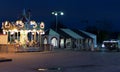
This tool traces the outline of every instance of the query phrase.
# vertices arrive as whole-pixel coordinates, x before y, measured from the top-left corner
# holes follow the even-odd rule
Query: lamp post
[[[56,30],[57,32],[57,27],[58,19],[58,15],[63,15],[65,14],[61,11],[56,11],[52,12],[53,16],[54,14],[56,18]]]

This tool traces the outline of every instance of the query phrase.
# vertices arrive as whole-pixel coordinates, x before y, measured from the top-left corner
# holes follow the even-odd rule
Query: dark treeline
[[[97,35],[97,39],[98,43],[101,43],[105,40],[116,39],[120,39],[120,32],[115,32],[103,29],[98,29],[97,27],[93,26],[87,26],[86,31],[94,34]]]

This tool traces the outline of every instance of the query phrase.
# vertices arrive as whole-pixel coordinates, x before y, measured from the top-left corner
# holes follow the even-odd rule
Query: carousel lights
[[[41,33],[42,31],[40,28],[39,32]]]
[[[3,34],[6,34],[6,30],[3,30]]]
[[[23,33],[23,30],[20,30],[21,33]]]
[[[32,35],[34,35],[34,32],[32,32]]]
[[[17,32],[19,31],[15,28],[11,31]]]
[[[6,33],[4,30],[3,32],[4,36]]]
[[[6,28],[10,28],[10,23],[7,21],[4,22],[6,23],[3,23],[5,27]]]
[[[15,22],[11,22],[7,21],[3,22],[2,23],[3,34],[7,34],[8,36],[9,38],[10,36],[10,43],[12,43],[12,39],[16,39],[17,38],[17,40],[24,44],[25,43],[24,40],[27,39],[28,36],[27,36],[29,32],[32,32],[28,35],[30,35],[30,34],[34,36],[31,36],[31,39],[36,40],[36,39],[37,35],[39,39],[42,40],[40,39],[41,35],[45,34],[44,29],[45,26],[44,23],[45,22],[37,23],[34,21],[30,21],[30,23],[28,22],[29,23],[25,22],[21,21],[22,20],[18,20]],[[29,27],[33,26],[32,27],[32,28]],[[38,35],[35,34],[37,33]],[[20,37],[19,35],[20,33]],[[16,35],[17,37],[15,37]],[[27,24],[29,25],[26,25]],[[37,27],[38,26],[40,27]]]
[[[44,22],[41,22],[40,24],[40,28],[43,29],[44,29],[45,25],[44,26]]]
[[[28,32],[31,32],[31,30],[28,30]]]
[[[17,25],[21,28],[25,27],[24,26],[24,24],[21,20],[17,20],[19,21],[16,21],[16,25]]]
[[[5,20],[5,24],[8,24],[10,22],[6,21]]]
[[[39,34],[39,31],[36,32]]]
[[[34,21],[30,21],[30,24],[33,25],[37,22]]]
[[[33,32],[36,32],[36,29],[33,29]]]
[[[37,23],[34,21],[30,21],[30,25],[33,25],[33,28],[36,28],[37,27]]]
[[[21,23],[21,21],[19,20],[17,20],[16,23],[17,24]]]
[[[7,30],[10,32],[11,32],[11,30]]]
[[[15,33],[13,31],[9,34],[13,35]]]
[[[6,21],[2,22],[2,24],[3,34],[7,34],[9,39],[8,41],[11,43],[15,42],[14,41],[14,40],[18,40],[18,42],[20,42],[22,44],[26,44],[26,42],[25,41],[29,39],[31,40],[29,41],[35,40],[33,41],[40,41],[41,43],[40,39],[41,41],[41,35],[44,34],[44,29],[45,27],[44,22],[38,23],[36,21],[32,20],[29,19],[31,19],[29,15],[28,17],[25,11],[23,12],[24,14],[22,15],[24,15],[20,20],[16,20],[15,22]],[[36,34],[37,33],[39,34]],[[37,39],[38,37],[38,40]]]
[[[44,30],[41,34],[42,35],[46,34],[45,33]]]
[[[43,32],[39,33],[42,35],[45,33]]]
[[[39,31],[41,35],[45,34],[45,32],[44,31],[40,29],[40,31]]]
[[[8,21],[2,22],[2,29],[8,30],[12,30],[13,32],[13,28],[14,28],[18,29],[14,31],[21,30],[25,27],[24,26],[25,22],[24,24],[21,20],[17,20],[15,23],[11,22],[11,23]],[[35,28],[36,30],[37,26],[38,26],[36,22],[34,21],[30,21],[30,25],[32,25],[34,30]],[[43,23],[42,21],[39,25],[40,25],[40,29],[42,29],[42,31],[45,27],[44,21]],[[28,32],[30,32],[29,30]]]

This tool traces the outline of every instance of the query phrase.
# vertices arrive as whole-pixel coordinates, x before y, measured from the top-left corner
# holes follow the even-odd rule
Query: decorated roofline
[[[10,21],[4,21],[4,22],[2,22],[2,29],[3,29],[3,32],[20,32],[20,31],[25,31],[26,30],[27,32],[44,32],[45,25],[44,22],[37,22],[33,20],[30,20],[30,12],[26,12],[25,9],[23,11],[22,17],[20,18],[21,19],[14,22],[10,22]],[[29,13],[29,14],[28,13]],[[28,16],[29,15],[29,16]]]
[[[36,23],[35,21],[25,22],[24,22],[20,20],[19,20],[15,22],[10,22],[8,21],[2,22],[2,28],[3,30],[7,30],[7,31],[16,29],[17,30],[35,30],[33,29],[40,30],[41,29],[42,31],[45,27],[45,26],[44,22]]]

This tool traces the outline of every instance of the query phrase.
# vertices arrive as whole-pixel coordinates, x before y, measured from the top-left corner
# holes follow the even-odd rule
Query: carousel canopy
[[[44,26],[44,22],[40,22],[38,23],[33,20],[31,20],[30,15],[31,17],[30,12],[31,11],[26,12],[24,8],[23,13],[20,19],[14,22],[7,21],[3,22],[2,23],[2,29],[5,31],[11,31],[18,30],[16,31],[23,30],[44,30],[45,24]]]

